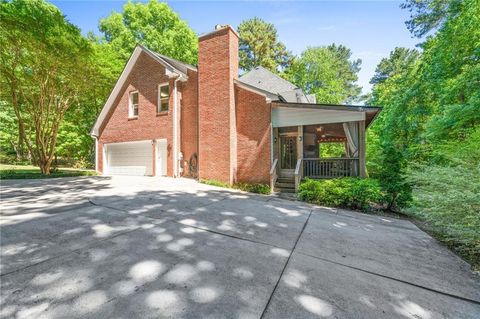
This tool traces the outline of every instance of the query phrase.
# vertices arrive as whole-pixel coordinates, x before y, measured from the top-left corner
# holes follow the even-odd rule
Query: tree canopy
[[[291,67],[286,70],[286,77],[294,83],[305,90],[306,94],[315,94],[316,98],[319,103],[348,103],[358,99],[361,92],[361,87],[356,84],[361,63],[361,59],[351,60],[352,51],[343,45],[332,44],[328,46],[307,48],[299,57],[295,59]]]
[[[413,187],[414,206],[410,209],[413,214],[426,220],[441,233],[444,241],[474,263],[480,265],[480,233],[480,218],[478,214],[480,185],[478,181],[480,174],[480,52],[480,2],[476,0],[444,0],[414,1],[408,0],[404,7],[417,10],[407,24],[414,35],[420,36],[433,31],[420,46],[422,51],[394,48],[389,57],[381,61],[372,79],[373,87],[372,98],[369,103],[383,106],[383,110],[369,131],[368,165],[371,175],[387,181],[394,195],[409,193],[408,183]]]
[[[447,21],[449,16],[453,15],[459,10],[462,0],[407,0],[400,5],[404,9],[409,10],[411,14],[410,19],[405,22],[409,30],[417,37],[422,37],[431,31],[439,28]]]
[[[78,28],[66,21],[62,14],[56,7],[41,0],[18,0],[0,3],[0,71],[2,75],[1,84],[2,99],[13,108],[19,128],[19,135],[27,147],[34,163],[38,164],[43,174],[49,174],[51,165],[55,152],[58,132],[66,112],[77,100],[82,91],[87,88],[92,54],[91,47]]]
[[[240,38],[239,46],[240,66],[243,70],[248,71],[258,66],[261,66],[273,72],[278,72],[288,67],[291,63],[293,59],[293,55],[287,50],[285,45],[279,41],[276,28],[273,24],[268,23],[257,17],[243,21],[238,27]]]
[[[186,22],[180,19],[178,15],[166,3],[155,0],[151,0],[146,3],[128,1],[123,7],[122,13],[114,12],[109,16],[100,20],[99,27],[105,38],[122,57],[126,60],[129,56],[137,43],[144,45],[157,52],[188,63],[195,64],[197,60],[198,39],[196,35]]]

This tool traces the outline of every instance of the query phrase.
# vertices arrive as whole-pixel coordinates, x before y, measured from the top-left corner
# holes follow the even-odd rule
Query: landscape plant
[[[382,192],[378,181],[374,179],[351,178],[347,178],[316,180],[306,178],[299,186],[298,195],[299,199],[308,202],[326,206],[356,209],[366,211],[381,207],[384,196]]]

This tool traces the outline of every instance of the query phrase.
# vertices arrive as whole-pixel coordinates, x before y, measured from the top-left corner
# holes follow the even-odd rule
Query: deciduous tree
[[[100,20],[99,27],[105,38],[122,56],[126,60],[130,55],[137,43],[144,45],[157,52],[185,62],[195,64],[197,60],[197,37],[193,31],[166,3],[155,0],[151,0],[146,3],[128,1],[123,7],[123,13],[115,12],[106,18]]]
[[[294,83],[305,90],[306,94],[315,94],[318,103],[348,103],[358,99],[361,92],[361,87],[356,84],[361,63],[361,59],[353,60],[351,58],[352,52],[346,46],[332,44],[332,45],[321,47],[309,47],[294,61],[291,67],[286,70],[286,76]]]
[[[40,167],[42,174],[49,174],[56,146],[58,132],[66,112],[75,102],[88,84],[88,67],[91,62],[91,47],[78,28],[68,22],[56,7],[41,0],[16,0],[0,3],[0,70],[2,77],[0,81],[2,96],[13,109],[19,125],[19,132],[28,148],[33,160]]]

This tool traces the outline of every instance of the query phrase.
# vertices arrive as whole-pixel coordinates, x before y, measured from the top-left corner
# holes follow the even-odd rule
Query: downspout
[[[95,136],[94,139],[95,137],[95,171],[98,172],[99,172],[98,169],[98,137]]]
[[[179,126],[180,126],[179,122],[178,107],[177,86],[177,82],[180,78],[181,77],[177,77],[174,81],[174,99],[173,122],[174,122],[173,129],[173,176],[175,177],[179,177],[178,163],[179,149]]]

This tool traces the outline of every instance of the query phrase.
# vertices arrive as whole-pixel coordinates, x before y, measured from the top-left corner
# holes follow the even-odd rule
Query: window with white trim
[[[139,98],[139,94],[138,91],[132,91],[134,92],[130,92],[129,103],[129,117],[137,117],[138,115]]]
[[[169,85],[168,83],[166,84],[160,84],[158,87],[158,96],[157,113],[168,111],[169,107],[169,97],[170,93],[169,89]]]

